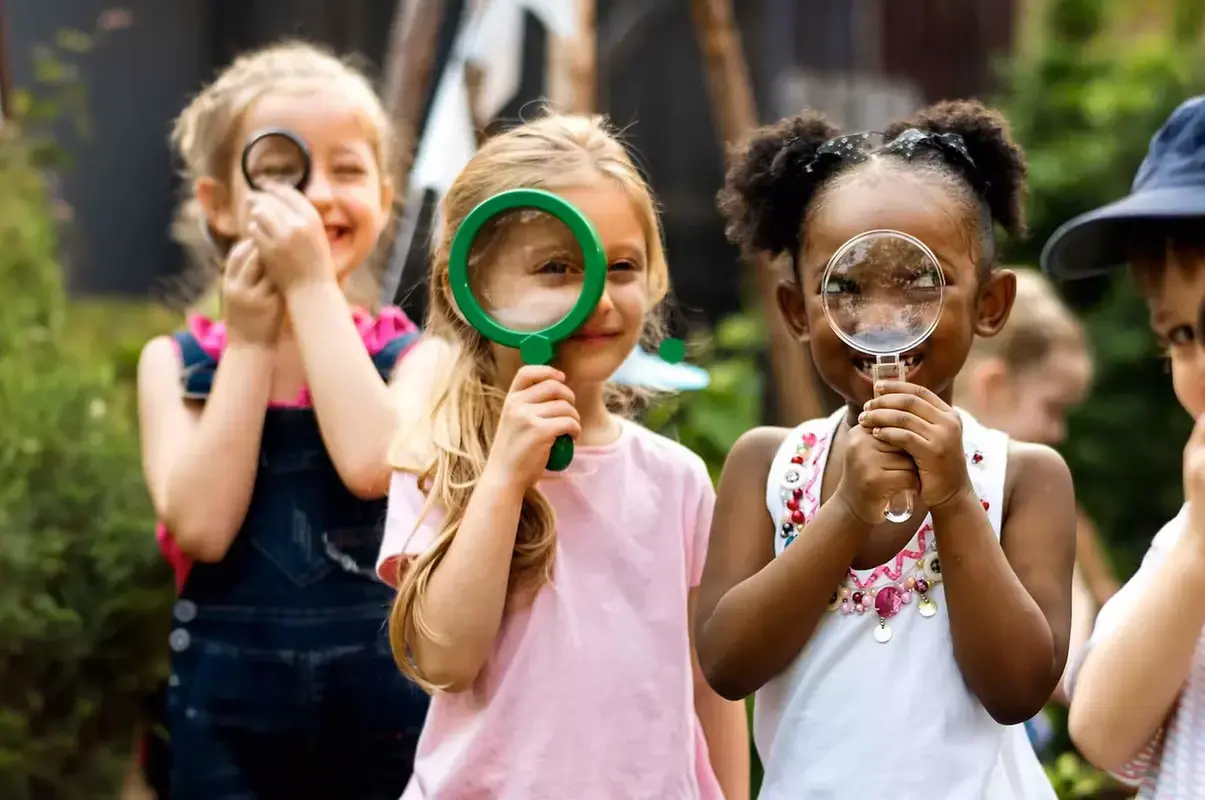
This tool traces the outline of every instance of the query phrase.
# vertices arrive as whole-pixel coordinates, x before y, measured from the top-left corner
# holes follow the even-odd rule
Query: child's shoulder
[[[809,419],[793,427],[762,426],[751,429],[739,437],[729,452],[726,464],[744,466],[760,466],[767,470],[787,444],[795,444],[797,440],[806,440],[809,447],[830,434],[832,430],[837,411],[832,415]]]
[[[710,482],[709,474],[704,459],[681,443],[629,420],[623,419],[621,423],[625,429],[620,441],[625,441],[632,457],[637,458],[647,470],[669,472],[704,479]]]

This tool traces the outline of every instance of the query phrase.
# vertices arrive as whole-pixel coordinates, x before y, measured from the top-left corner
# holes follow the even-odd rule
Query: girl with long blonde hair
[[[146,344],[137,376],[144,470],[164,553],[177,569],[178,600],[170,636],[172,672],[167,698],[172,800],[239,798],[395,800],[406,782],[427,698],[394,669],[382,627],[392,591],[374,578],[388,478],[387,447],[398,426],[398,391],[388,384],[400,357],[416,340],[419,332],[398,308],[372,309],[370,261],[392,212],[390,124],[368,80],[344,61],[307,44],[288,43],[241,56],[189,104],[175,124],[171,139],[184,166],[186,191],[176,233],[220,274],[223,321],[192,315],[185,330]],[[304,187],[273,185],[255,190],[238,167],[243,144],[262,131],[291,130],[310,150],[310,176]],[[269,153],[263,168],[277,171],[288,164]]]
[[[452,797],[533,798],[744,798],[748,792],[748,748],[743,706],[724,702],[707,687],[694,660],[690,620],[707,546],[714,493],[705,465],[690,451],[620,416],[608,381],[640,339],[656,340],[669,278],[654,199],[624,148],[598,117],[548,115],[490,139],[466,166],[443,200],[443,223],[431,259],[428,331],[449,344],[418,433],[397,444],[379,575],[400,589],[390,617],[390,640],[400,669],[434,694],[405,799]],[[598,308],[575,335],[561,344],[554,366],[523,366],[517,352],[489,343],[467,324],[454,302],[449,282],[449,249],[466,214],[491,195],[513,188],[548,189],[577,206],[596,226],[610,266]],[[486,297],[509,293],[513,310],[539,306],[537,291],[572,286],[583,270],[567,230],[518,218],[486,227],[484,255],[473,267]],[[563,474],[544,471],[552,442],[566,433],[576,440],[576,458]]]

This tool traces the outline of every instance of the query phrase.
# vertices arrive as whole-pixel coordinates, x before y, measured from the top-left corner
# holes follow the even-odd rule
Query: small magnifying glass
[[[241,168],[244,178],[252,189],[262,191],[272,186],[287,186],[304,193],[310,178],[312,161],[310,151],[299,135],[286,129],[270,129],[254,133],[247,141],[242,151]]]
[[[556,194],[534,189],[516,189],[493,195],[467,214],[454,237],[449,253],[449,277],[454,302],[466,321],[484,337],[503,346],[517,349],[525,365],[544,365],[553,361],[559,344],[576,333],[591,316],[605,291],[608,269],[606,253],[596,229],[579,209]],[[564,470],[573,460],[574,444],[570,436],[560,436],[553,445],[546,467],[552,471]]]
[[[821,290],[825,315],[834,332],[847,346],[874,358],[868,369],[871,380],[906,380],[908,373],[908,353],[923,343],[933,332],[939,321],[944,299],[944,274],[935,255],[918,239],[902,232],[875,229],[848,240],[831,258],[822,277]],[[889,500],[883,516],[890,522],[901,523],[911,518],[915,502],[912,492],[904,492]]]

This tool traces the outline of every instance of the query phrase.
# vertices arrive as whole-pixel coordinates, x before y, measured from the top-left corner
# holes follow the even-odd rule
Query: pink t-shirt
[[[399,336],[409,335],[419,330],[400,308],[387,306],[382,308],[376,317],[359,308],[352,310],[353,318],[369,355],[373,357]],[[201,315],[191,315],[187,320],[187,329],[197,340],[201,348],[212,358],[219,360],[227,344],[226,324]],[[169,531],[160,522],[156,529],[156,537],[162,554],[175,572],[177,593],[182,589],[191,566],[191,561],[181,550]],[[303,386],[293,403],[271,403],[273,408],[308,408],[311,404],[308,388]]]
[[[607,447],[578,447],[572,464],[563,474],[546,476],[539,485],[556,511],[558,536],[552,583],[540,589],[530,606],[506,613],[495,646],[474,685],[465,693],[435,693],[418,745],[413,775],[402,800],[638,800],[720,800],[722,796],[694,708],[694,681],[688,629],[688,594],[699,581],[704,564],[715,494],[702,459],[678,444],[626,421],[619,438]],[[378,573],[389,583],[395,579],[399,558],[419,554],[432,542],[441,522],[434,508],[417,526],[425,500],[412,474],[394,474]]]

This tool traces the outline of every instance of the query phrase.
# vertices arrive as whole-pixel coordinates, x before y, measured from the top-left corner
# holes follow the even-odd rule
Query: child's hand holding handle
[[[531,487],[543,476],[551,448],[558,436],[567,435],[576,440],[581,434],[580,416],[574,405],[575,395],[564,382],[565,374],[551,367],[527,365],[518,370],[507,395],[492,448],[482,478],[484,482],[488,477],[508,483]]]

